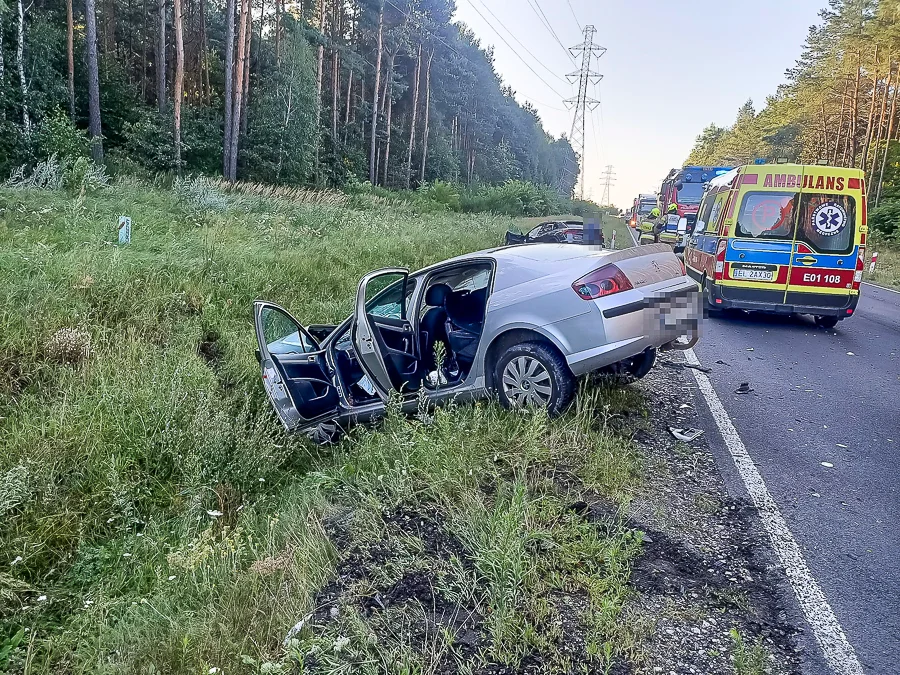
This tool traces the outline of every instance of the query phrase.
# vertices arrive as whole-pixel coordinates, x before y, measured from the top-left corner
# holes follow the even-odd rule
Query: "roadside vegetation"
[[[205,179],[177,181],[169,191],[129,181],[106,188],[83,178],[55,189],[0,189],[0,503],[0,666],[15,672],[293,672],[301,661],[306,669],[414,672],[494,663],[516,668],[533,661],[561,668],[581,662],[603,666],[637,648],[618,621],[641,536],[615,514],[640,482],[640,462],[632,442],[612,425],[618,411],[641,407],[631,389],[587,390],[576,409],[552,423],[539,414],[510,414],[491,404],[422,411],[412,419],[394,412],[375,430],[359,429],[337,447],[321,450],[282,433],[260,385],[249,306],[259,296],[282,304],[304,322],[338,321],[350,313],[358,276],[379,266],[401,264],[413,268],[498,243],[515,220],[497,215],[422,211],[372,194],[308,193],[261,197],[250,187],[228,191]],[[585,495],[611,504],[610,516],[599,521],[584,518]],[[119,247],[115,223],[122,213],[133,218],[133,242]]]

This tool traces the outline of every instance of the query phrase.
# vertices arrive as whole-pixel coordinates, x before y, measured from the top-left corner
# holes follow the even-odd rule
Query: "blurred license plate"
[[[758,281],[774,281],[774,271],[770,270],[742,269],[737,268],[739,269],[732,269],[731,276],[736,279],[744,279]]]

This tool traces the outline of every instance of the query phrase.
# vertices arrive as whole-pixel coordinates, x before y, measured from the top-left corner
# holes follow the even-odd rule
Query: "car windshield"
[[[650,213],[656,206],[656,204],[651,202],[644,203],[640,203],[639,214],[645,215]]]
[[[683,183],[681,188],[677,193],[677,200],[679,204],[699,204],[702,198],[704,187],[701,183]]]

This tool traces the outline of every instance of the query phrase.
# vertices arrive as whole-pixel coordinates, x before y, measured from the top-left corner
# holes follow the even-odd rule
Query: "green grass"
[[[640,475],[640,461],[631,443],[610,430],[603,420],[636,403],[622,390],[586,389],[577,407],[560,420],[503,411],[493,404],[454,407],[408,419],[393,411],[378,429],[358,429],[338,447],[322,451],[283,433],[264,396],[255,359],[250,304],[256,297],[276,301],[306,323],[339,321],[350,313],[358,277],[373,268],[401,265],[415,269],[460,253],[496,245],[514,220],[483,214],[425,214],[386,208],[224,194],[200,183],[171,192],[122,184],[82,198],[51,192],[0,190],[0,665],[14,672],[131,673],[286,672],[315,653],[324,672],[431,672],[448,658],[470,666],[492,661],[514,666],[533,653],[561,668],[567,663],[556,595],[577,594],[585,603],[575,622],[594,663],[605,664],[619,652],[613,640],[638,539],[616,519],[599,528],[568,510],[585,493],[625,503]],[[485,639],[473,654],[464,654],[446,627],[421,634],[415,628],[430,624],[430,608],[410,601],[368,617],[358,602],[376,586],[387,588],[417,570],[427,570],[442,601],[477,612]],[[364,575],[340,592],[340,614],[316,633],[305,627],[284,644],[289,629],[315,610],[316,597],[361,550],[372,554]],[[420,535],[397,530],[395,514],[402,509],[431,514],[437,529],[460,544],[454,555],[437,555]],[[133,244],[116,246],[115,223],[120,213],[133,217]],[[328,523],[338,523],[349,539],[336,538]]]
[[[900,290],[900,248],[896,243],[876,242],[871,243],[869,250],[869,262],[872,253],[877,251],[879,255],[874,274],[869,272],[868,262],[864,275],[864,279],[872,283]]]

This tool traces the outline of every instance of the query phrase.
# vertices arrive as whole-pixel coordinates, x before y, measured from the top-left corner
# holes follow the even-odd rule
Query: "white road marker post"
[[[611,248],[616,251],[616,230],[612,230],[611,244]]]
[[[877,260],[878,256],[878,252],[876,250],[872,255],[869,270],[869,274],[874,274],[876,267]]]
[[[708,376],[696,368],[690,368],[692,373],[749,495],[757,509],[760,518],[797,598],[798,603],[815,636],[828,666],[835,675],[863,675],[862,667],[823,591],[807,565],[800,546],[793,536],[779,508],[770,493],[760,473],[717,394]],[[692,348],[684,352],[687,363],[696,366],[702,365]]]

